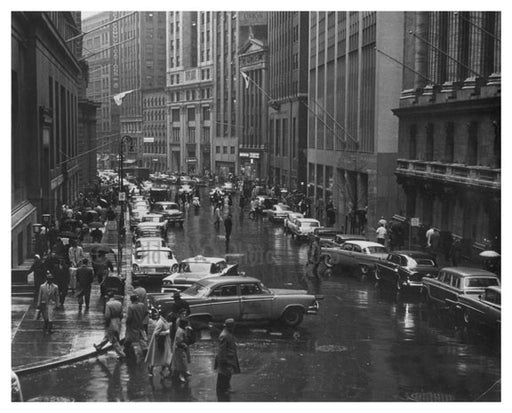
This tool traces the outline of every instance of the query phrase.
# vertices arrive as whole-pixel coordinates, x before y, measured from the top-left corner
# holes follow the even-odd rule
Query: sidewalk
[[[43,319],[36,320],[37,311],[33,299],[12,297],[11,302],[12,329],[11,334],[11,362],[12,370],[20,374],[94,357],[96,353],[93,344],[101,341],[104,336],[104,318],[103,301],[101,297],[99,285],[95,279],[91,293],[90,307],[86,312],[85,307],[80,314],[78,310],[78,300],[69,293],[65,301],[63,309],[55,310],[54,334],[50,335],[43,334]],[[131,279],[129,270],[131,263],[131,244],[128,240],[124,248],[123,265],[123,273],[129,276],[124,278],[127,288],[124,305],[131,289]],[[103,244],[110,244],[117,254],[117,235],[111,230],[105,235]],[[88,252],[88,245],[84,245],[84,249]],[[110,346],[106,346],[103,351],[107,351]],[[127,235],[126,239],[130,240],[131,236]],[[122,329],[121,338],[125,335]]]

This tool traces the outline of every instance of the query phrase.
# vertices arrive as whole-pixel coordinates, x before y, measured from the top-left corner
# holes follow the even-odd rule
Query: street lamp
[[[32,230],[35,237],[35,252],[41,256],[42,256],[42,251],[40,251],[40,235],[42,227],[42,224],[38,223],[33,223],[32,226]]]
[[[119,277],[121,274],[123,253],[122,252],[123,244],[125,237],[125,220],[124,222],[125,208],[126,194],[123,183],[124,178],[123,163],[124,163],[123,156],[123,143],[127,142],[131,143],[132,138],[128,135],[123,135],[120,141],[119,154],[119,163],[120,161],[119,170],[119,200],[121,208],[121,211],[119,219],[118,234],[118,261],[117,270]]]

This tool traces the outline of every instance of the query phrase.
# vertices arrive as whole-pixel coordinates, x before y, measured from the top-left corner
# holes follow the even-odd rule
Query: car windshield
[[[142,250],[136,252],[136,259],[142,259],[147,258],[152,262],[154,263],[165,262],[169,259],[173,258],[172,252],[170,251],[154,250]]]
[[[499,285],[498,280],[497,278],[487,277],[470,277],[466,278],[465,283],[466,287],[471,288],[484,288],[490,286],[497,286]]]
[[[368,247],[364,249],[369,252],[368,253],[372,254],[381,253],[387,253],[387,251],[385,247],[377,246],[368,246]]]
[[[302,226],[307,227],[319,227],[319,224],[316,222],[302,222]]]
[[[191,262],[189,263],[182,263],[182,272],[193,272],[206,273],[210,273],[211,264],[210,263],[198,262]]]
[[[197,283],[184,290],[182,294],[185,296],[198,297],[205,297],[209,293],[210,289],[198,283]]]
[[[259,284],[259,285],[262,291],[262,293],[271,294],[271,290],[268,288],[262,283]]]

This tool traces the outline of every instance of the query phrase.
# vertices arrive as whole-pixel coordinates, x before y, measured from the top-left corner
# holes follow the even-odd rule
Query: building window
[[[178,109],[172,109],[172,122],[179,122],[180,120],[180,110]]]
[[[202,135],[201,140],[202,138],[202,143],[209,143],[210,139],[210,127],[203,127],[202,130]]]
[[[188,108],[187,111],[188,117],[188,121],[195,121],[195,108]]]
[[[280,145],[281,133],[280,135],[281,129],[281,124],[279,119],[276,119],[275,124],[276,122],[275,137],[275,152],[276,156],[280,156]]]
[[[478,123],[476,122],[471,122],[468,127],[468,131],[467,160],[467,165],[478,165],[478,137],[477,139]]]
[[[235,147],[233,146],[230,147],[230,152],[231,154],[235,154]]]
[[[409,159],[413,160],[417,159],[417,127],[414,123],[413,125],[410,125],[409,132]]]
[[[210,108],[206,106],[207,107],[202,107],[202,115],[203,121],[209,121],[210,119]]]
[[[454,161],[454,123],[449,121],[446,125],[446,136],[445,151],[446,159],[445,157],[445,162],[449,163],[453,163]]]
[[[188,139],[189,143],[195,143],[195,127],[188,127]]]
[[[216,154],[220,154],[220,146],[216,146]]]
[[[173,142],[179,142],[180,140],[180,128],[178,127],[173,127],[172,130],[172,134]]]
[[[223,146],[223,154],[227,154],[228,153],[227,148],[227,146]]]
[[[434,157],[434,124],[430,123],[427,125],[426,132],[426,141],[425,156],[425,160],[428,161],[433,161]]]

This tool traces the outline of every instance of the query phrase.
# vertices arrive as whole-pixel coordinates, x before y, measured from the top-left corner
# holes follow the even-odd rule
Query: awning
[[[11,212],[11,229],[13,230],[20,224],[28,217],[38,209],[32,204],[28,201],[23,201],[20,205],[16,210]]]

